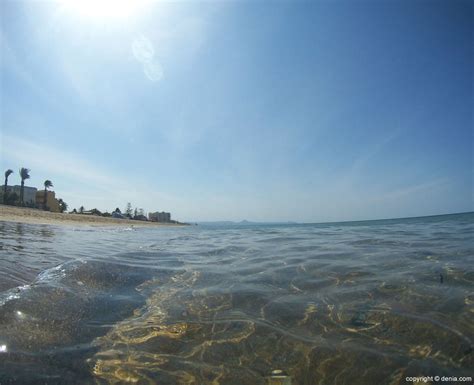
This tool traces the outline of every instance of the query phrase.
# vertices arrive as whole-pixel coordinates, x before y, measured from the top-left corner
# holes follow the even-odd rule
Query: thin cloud
[[[374,145],[366,150],[363,155],[356,159],[352,164],[348,172],[341,178],[341,182],[351,184],[355,180],[363,173],[364,169],[370,161],[380,153],[384,149],[396,138],[397,138],[403,130],[399,129],[394,131],[390,132]]]
[[[107,172],[98,170],[96,166],[90,162],[74,154],[45,145],[7,135],[3,135],[2,151],[4,159],[8,159],[11,163],[24,164],[33,169],[74,178],[80,182],[87,183],[93,183],[99,186],[111,186],[116,184],[116,180]]]
[[[444,187],[450,185],[450,180],[447,178],[441,178],[433,180],[406,186],[379,196],[373,200],[386,201],[395,200],[400,199],[404,197],[410,196],[424,192],[429,191],[433,191]]]

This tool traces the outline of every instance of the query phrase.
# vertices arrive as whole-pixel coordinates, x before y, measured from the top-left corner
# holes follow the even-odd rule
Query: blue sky
[[[467,211],[473,211],[473,3],[469,1],[429,1],[201,2],[153,2],[120,16],[112,10],[77,9],[63,1],[1,1],[1,118],[0,167],[14,169],[9,183],[19,184],[18,168],[31,168],[30,186],[41,186],[45,179],[52,179],[56,193],[72,207],[108,209],[124,208],[127,202],[146,211],[166,210],[179,220],[327,221],[403,217]]]

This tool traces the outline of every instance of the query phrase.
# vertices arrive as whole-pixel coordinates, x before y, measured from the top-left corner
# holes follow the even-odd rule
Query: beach
[[[97,215],[72,214],[66,213],[56,213],[35,209],[11,206],[4,205],[0,205],[0,221],[15,222],[19,223],[34,224],[67,225],[105,226],[148,226],[156,227],[163,226],[180,226],[183,224],[149,222],[143,221],[96,216]]]

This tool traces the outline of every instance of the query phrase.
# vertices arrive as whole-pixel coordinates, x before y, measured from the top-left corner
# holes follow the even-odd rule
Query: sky
[[[45,179],[53,181],[55,193],[73,208],[124,209],[127,202],[146,211],[170,211],[174,219],[185,221],[233,220],[318,222],[403,217],[474,211],[473,56],[474,4],[471,0],[421,1],[281,1],[135,2],[102,0],[22,1],[0,1],[1,102],[0,107],[0,170],[14,169],[8,184],[19,184],[19,167],[31,168],[31,179],[25,184],[41,188]]]

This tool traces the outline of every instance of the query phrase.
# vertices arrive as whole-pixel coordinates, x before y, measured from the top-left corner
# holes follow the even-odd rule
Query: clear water
[[[221,384],[252,385],[265,384],[265,377],[274,369],[283,369],[291,376],[292,384],[403,384],[407,376],[472,376],[474,364],[474,217],[473,213],[412,219],[311,225],[192,226],[177,228],[107,228],[61,227],[0,222],[0,384]]]

